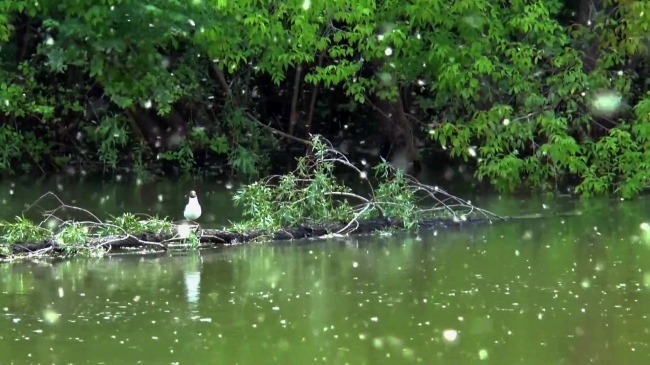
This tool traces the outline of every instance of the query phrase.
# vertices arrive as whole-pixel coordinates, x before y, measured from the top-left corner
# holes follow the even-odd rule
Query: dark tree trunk
[[[402,94],[398,92],[394,100],[388,100],[381,98],[377,93],[373,98],[375,113],[377,119],[380,123],[379,128],[380,134],[379,138],[382,146],[383,157],[387,157],[397,151],[402,151],[405,158],[405,166],[408,173],[415,173],[419,165],[419,160],[416,139],[417,141],[416,131],[406,115]],[[377,61],[372,65],[376,74],[382,72],[384,61]],[[398,85],[385,86],[388,87],[395,87],[400,90]]]

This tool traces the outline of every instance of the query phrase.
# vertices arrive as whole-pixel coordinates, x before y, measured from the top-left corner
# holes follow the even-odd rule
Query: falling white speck
[[[58,313],[50,309],[46,309],[43,313],[43,318],[45,322],[51,324],[55,324],[59,320],[61,315]]]
[[[384,36],[383,34],[379,34],[377,37],[379,41],[383,41],[384,40]]]
[[[468,154],[472,157],[476,157],[477,155],[475,147],[469,147],[468,150]]]
[[[362,179],[366,179],[367,177],[367,173],[366,171],[362,171],[360,174],[360,178]]]
[[[311,5],[311,4],[310,0],[304,0],[302,6],[302,7],[305,11],[309,9]]]
[[[159,202],[163,202],[163,195],[161,194],[158,195],[158,200]]]
[[[150,109],[152,106],[152,101],[150,100],[146,100],[148,101],[145,101],[143,105],[145,107],[143,108]]]
[[[644,222],[640,224],[640,229],[646,232],[650,232],[650,224],[646,222]]]
[[[46,223],[46,226],[49,230],[53,230],[59,225],[59,221],[53,218],[49,219],[48,219]]]
[[[382,349],[384,346],[384,342],[382,338],[378,337],[373,339],[373,346],[377,349]]]
[[[448,329],[443,331],[443,339],[448,342],[454,342],[456,341],[458,337],[458,333],[456,330],[452,329]]]
[[[484,349],[480,349],[478,355],[480,360],[484,360],[488,359],[488,351]]]
[[[507,118],[505,118],[502,123],[503,123],[504,126],[508,126],[510,124],[510,120]]]
[[[53,38],[50,36],[48,36],[45,41],[46,45],[50,46],[54,44],[55,43]]]
[[[225,185],[225,188],[229,190],[233,188],[233,184],[231,182],[227,182]]]
[[[379,320],[378,317],[374,316],[376,317],[371,317],[370,319],[371,321],[376,323]]]
[[[59,287],[58,290],[58,296],[61,298],[65,297],[64,296],[64,289],[61,287]]]
[[[389,48],[386,48],[385,52],[384,52],[386,56],[390,56],[394,53],[393,52],[392,48],[388,47]]]
[[[358,262],[354,261],[356,262],[353,262],[352,266],[354,267],[352,268],[357,268],[359,266]]]
[[[597,94],[593,99],[591,103],[591,112],[600,115],[609,115],[616,112],[622,106],[623,102],[622,96],[618,92],[614,91],[608,91]]]
[[[196,25],[193,19],[188,19],[188,23],[193,27]]]

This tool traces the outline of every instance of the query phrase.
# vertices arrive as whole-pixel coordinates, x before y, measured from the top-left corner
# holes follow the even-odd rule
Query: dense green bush
[[[582,194],[616,192],[623,196],[635,196],[650,181],[650,160],[647,146],[650,135],[650,61],[650,5],[647,1],[611,0],[596,4],[587,1],[523,0],[500,1],[480,0],[351,1],[258,1],[198,0],[186,2],[118,0],[61,2],[0,0],[0,40],[2,44],[0,90],[0,111],[6,118],[0,130],[0,143],[0,169],[5,172],[21,170],[16,161],[43,168],[68,164],[84,151],[98,151],[83,158],[100,161],[108,170],[124,164],[145,166],[155,161],[169,161],[185,172],[195,170],[200,159],[222,159],[239,172],[253,175],[268,162],[268,150],[293,135],[305,139],[310,131],[334,135],[343,129],[338,124],[365,124],[360,127],[377,135],[401,136],[398,142],[414,148],[417,136],[428,146],[442,147],[453,157],[475,161],[476,176],[507,192],[518,188],[553,189],[569,184]],[[282,130],[283,134],[269,134],[270,129]]]

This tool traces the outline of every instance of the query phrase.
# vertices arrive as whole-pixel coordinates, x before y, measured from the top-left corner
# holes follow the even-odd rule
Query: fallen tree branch
[[[76,252],[92,254],[118,253],[125,251],[150,252],[181,248],[199,248],[219,247],[266,240],[288,240],[323,237],[332,235],[372,233],[380,230],[425,227],[457,227],[469,224],[490,223],[504,218],[473,205],[468,201],[452,195],[436,186],[425,185],[385,163],[375,167],[380,182],[377,187],[363,177],[369,188],[369,195],[364,195],[341,183],[333,176],[334,166],[340,166],[363,176],[362,172],[328,141],[316,136],[311,141],[302,141],[312,146],[308,155],[300,159],[296,171],[286,175],[274,175],[242,188],[235,197],[235,203],[245,201],[252,208],[244,211],[262,215],[228,230],[205,229],[146,216],[126,214],[111,221],[103,221],[90,211],[64,202],[52,192],[42,195],[23,212],[40,208],[44,218],[40,223],[31,223],[20,217],[16,223],[4,223],[0,225],[4,232],[5,241],[14,243],[4,247],[5,259],[9,256],[29,258],[44,255],[69,255]],[[66,219],[58,214],[65,212],[77,212],[89,218],[84,220]],[[38,234],[41,240],[25,238],[23,233],[32,230]],[[41,206],[49,198],[59,205],[46,209]],[[53,220],[58,223],[54,228],[50,227]]]

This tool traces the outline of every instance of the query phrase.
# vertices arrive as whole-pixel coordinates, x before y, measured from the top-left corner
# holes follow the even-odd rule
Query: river
[[[44,260],[0,265],[0,364],[342,364],[358,365],[401,364],[645,364],[648,360],[650,348],[650,246],[641,239],[640,223],[650,221],[650,200],[644,197],[630,202],[611,199],[576,201],[567,199],[506,197],[494,195],[473,197],[478,205],[503,215],[581,211],[580,215],[518,220],[497,224],[445,230],[238,246],[184,254],[122,255],[51,262]],[[228,199],[237,186],[227,189],[218,184],[184,182],[88,184],[49,182],[0,187],[0,199],[5,199],[5,218],[17,214],[38,195],[48,190],[58,190],[61,197],[108,215],[128,210],[179,216],[189,188],[202,192],[207,224],[223,224],[239,215]]]

